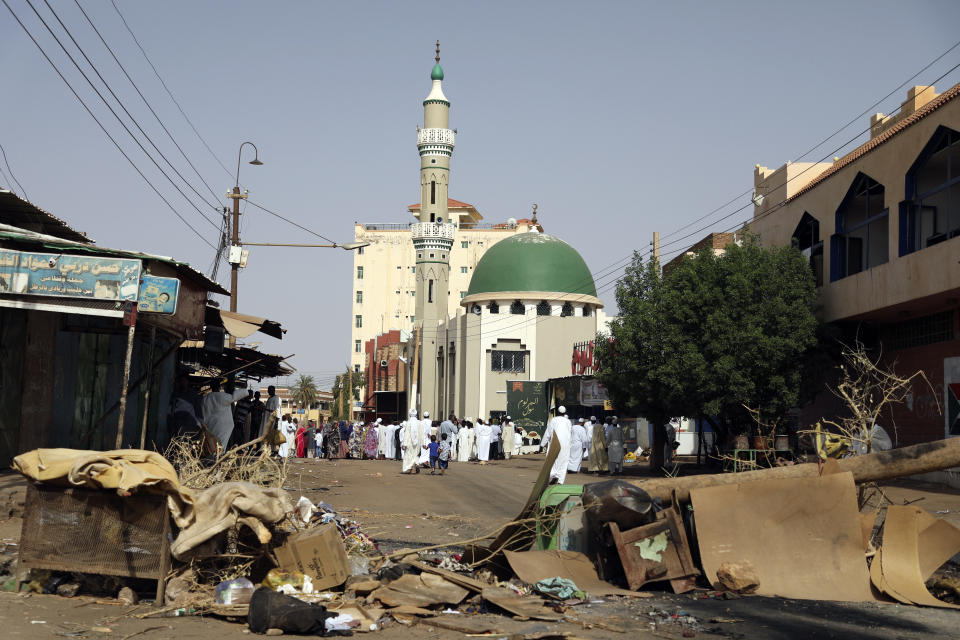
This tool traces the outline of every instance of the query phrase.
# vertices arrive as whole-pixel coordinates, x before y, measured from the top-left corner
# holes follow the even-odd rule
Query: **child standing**
[[[451,444],[448,440],[448,433],[442,433],[438,448],[438,465],[440,469],[440,475],[445,475],[445,472],[448,467],[451,451]]]
[[[435,469],[436,471],[439,452],[439,444],[437,441],[436,435],[430,435],[430,444],[428,445],[429,453],[429,461],[431,470],[430,474],[435,476]]]

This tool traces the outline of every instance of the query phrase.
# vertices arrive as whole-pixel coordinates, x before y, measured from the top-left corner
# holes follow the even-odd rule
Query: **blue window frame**
[[[792,242],[808,261],[815,278],[815,283],[818,288],[823,285],[823,260],[824,244],[820,237],[820,222],[808,212],[805,211],[792,236]]]
[[[935,245],[960,235],[960,132],[941,126],[937,130],[906,174],[905,188],[906,200],[900,206],[899,252],[901,256]]]
[[[885,205],[885,187],[863,173],[858,173],[836,213],[836,232],[831,238],[831,282],[886,263],[889,258],[889,231],[888,224],[889,212]]]

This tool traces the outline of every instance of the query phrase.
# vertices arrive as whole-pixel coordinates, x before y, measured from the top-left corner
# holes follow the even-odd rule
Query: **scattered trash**
[[[255,633],[265,633],[271,629],[277,629],[284,633],[307,635],[323,635],[326,629],[324,624],[328,618],[335,618],[336,614],[329,613],[324,606],[304,602],[296,598],[276,592],[266,588],[260,588],[255,591],[251,598],[247,617],[250,630]]]
[[[232,605],[235,604],[248,604],[256,588],[251,581],[246,578],[236,578],[236,579],[225,581],[218,584],[215,590],[215,603],[220,604]]]
[[[586,592],[580,590],[574,582],[566,578],[555,577],[539,581],[534,585],[534,589],[538,592],[553,598],[560,600],[566,600],[572,598],[577,598],[583,600],[587,598]]]

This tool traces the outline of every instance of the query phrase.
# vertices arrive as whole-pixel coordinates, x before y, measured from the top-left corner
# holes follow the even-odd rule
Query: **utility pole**
[[[653,248],[653,258],[655,262],[659,265],[660,261],[660,247],[659,232],[655,231],[653,234],[653,240],[652,244]]]
[[[258,150],[252,142],[247,141],[241,144],[238,153],[238,161],[234,187],[231,192],[227,192],[227,197],[233,200],[231,243],[228,255],[228,261],[231,266],[231,281],[230,312],[236,312],[238,304],[238,281],[239,269],[243,260],[243,250],[240,244],[239,226],[240,208],[240,199],[247,198],[247,192],[241,194],[239,184],[239,173],[243,146],[248,145],[254,147],[255,157],[249,164],[257,166],[264,164],[258,159]],[[229,341],[230,348],[234,348],[236,342],[235,337],[231,335]]]

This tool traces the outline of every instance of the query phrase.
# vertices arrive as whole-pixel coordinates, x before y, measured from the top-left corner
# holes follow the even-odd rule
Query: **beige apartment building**
[[[413,219],[408,223],[355,223],[355,241],[371,243],[354,252],[351,361],[355,371],[361,371],[366,365],[364,346],[369,339],[394,329],[410,332],[415,322],[416,258],[411,227],[419,221],[420,207],[419,203],[407,207]],[[461,299],[465,296],[476,265],[490,247],[508,237],[542,228],[534,219],[520,219],[491,224],[482,222],[483,217],[473,205],[448,198],[448,214],[455,226],[453,247],[449,258],[450,266],[448,304],[448,316],[456,315]]]
[[[808,258],[820,290],[821,318],[843,328],[846,340],[859,339],[876,350],[904,376],[922,369],[930,383],[918,380],[905,401],[884,418],[884,425],[901,446],[960,434],[960,205],[960,84],[938,95],[933,87],[913,86],[896,116],[877,114],[870,121],[870,139],[847,155],[825,164],[788,164],[773,171],[758,165],[755,170],[754,217],[749,227],[765,245],[796,245]],[[814,406],[805,418],[815,420],[820,407]]]

